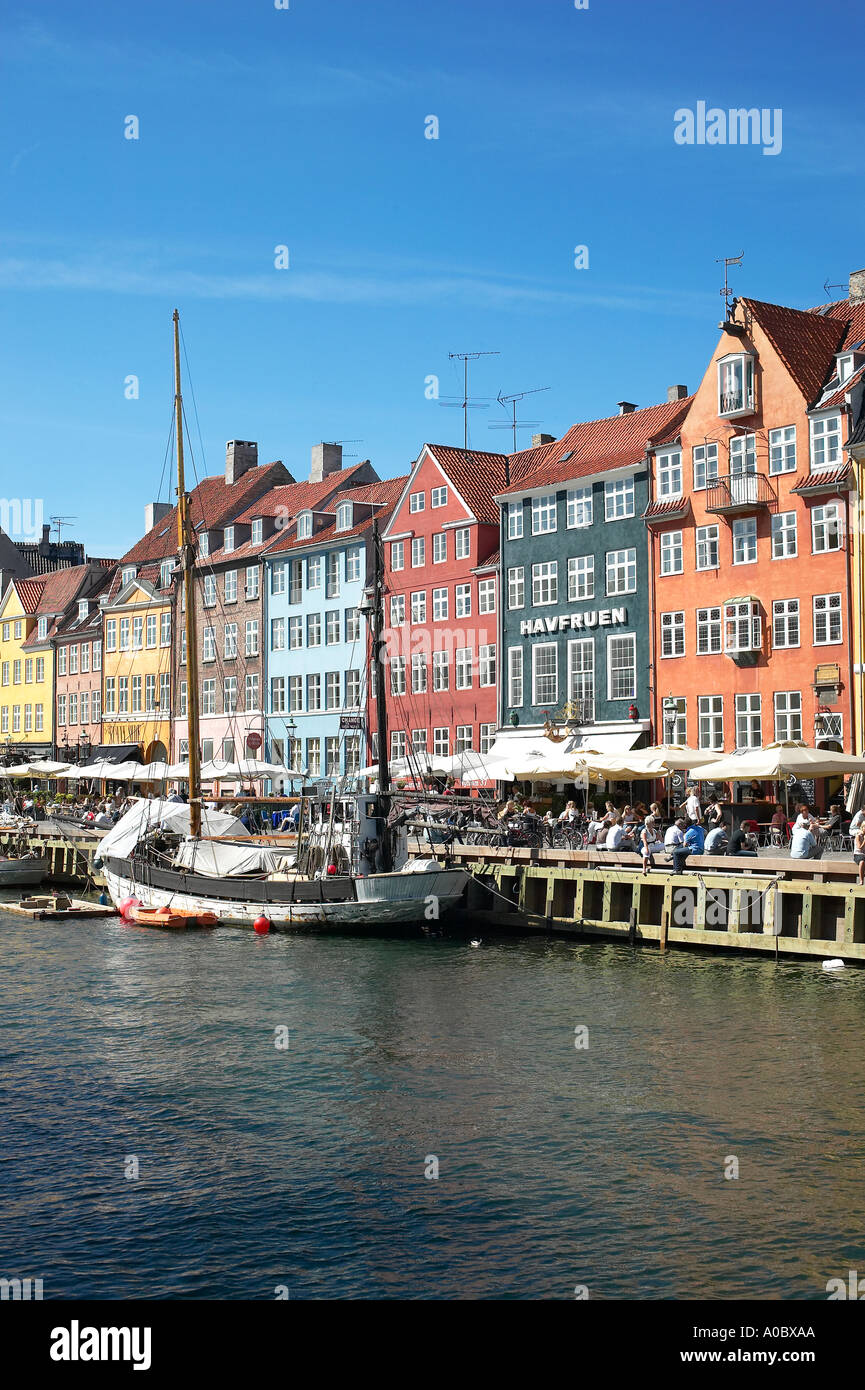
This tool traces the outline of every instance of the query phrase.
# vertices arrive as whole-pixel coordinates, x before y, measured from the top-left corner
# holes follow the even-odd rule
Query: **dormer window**
[[[234,526],[227,526],[224,531],[223,549],[227,552],[232,552],[235,548],[235,530]]]
[[[169,559],[161,561],[160,570],[160,588],[165,589],[170,587],[172,582],[172,575],[174,564],[173,560]]]
[[[83,621],[88,617],[89,609],[89,602],[86,600],[80,600],[78,606],[78,620]]]
[[[837,357],[837,371],[839,384],[842,384],[850,378],[855,370],[854,361],[854,354],[848,353]]]
[[[47,629],[48,621],[47,617],[39,617],[37,625],[37,633],[39,641],[47,638]]]
[[[209,556],[209,534],[203,531],[199,537],[199,554],[202,556]]]
[[[351,529],[353,522],[353,503],[349,502],[343,502],[337,507],[336,518],[336,530],[340,532]]]
[[[681,449],[677,448],[657,453],[658,498],[670,498],[682,496],[682,460]]]
[[[729,355],[721,359],[718,364],[718,415],[726,418],[754,413],[754,358],[752,354],[739,353]]]
[[[297,539],[307,539],[311,537],[312,533],[312,524],[313,520],[311,512],[307,511],[300,514],[297,521]]]
[[[128,566],[123,568],[122,573],[122,584],[124,587],[135,579],[137,572],[137,568],[134,566]]]
[[[252,521],[251,526],[251,544],[260,544],[263,539],[263,518],[257,518]]]

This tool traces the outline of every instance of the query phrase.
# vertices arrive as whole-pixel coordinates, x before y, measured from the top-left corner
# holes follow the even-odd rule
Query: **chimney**
[[[667,401],[670,403],[687,398],[688,393],[687,386],[682,384],[678,384],[668,387],[667,394]]]
[[[533,448],[549,444],[555,441],[555,436],[547,433],[532,434],[532,446]]]
[[[617,403],[619,408],[619,414],[622,415],[635,411],[637,408],[636,404],[626,401],[621,401]]]
[[[150,532],[162,519],[172,511],[172,504],[164,502],[153,502],[145,505],[145,534]]]
[[[850,300],[859,301],[865,299],[865,268],[851,273],[849,277],[849,285],[848,296]]]
[[[332,473],[342,470],[342,445],[338,443],[330,443],[322,442],[313,446],[311,451],[310,482],[320,482]]]
[[[236,482],[247,472],[258,465],[257,442],[233,440],[226,443],[226,462],[225,475],[226,483],[230,485]]]
[[[50,552],[50,524],[43,524],[42,529],[42,536],[39,548],[40,555],[47,556]]]

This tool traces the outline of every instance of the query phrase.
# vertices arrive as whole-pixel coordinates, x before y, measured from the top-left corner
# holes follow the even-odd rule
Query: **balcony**
[[[755,473],[742,473],[717,479],[707,485],[706,510],[719,514],[730,514],[751,512],[770,507],[777,500],[775,490],[766,475]]]

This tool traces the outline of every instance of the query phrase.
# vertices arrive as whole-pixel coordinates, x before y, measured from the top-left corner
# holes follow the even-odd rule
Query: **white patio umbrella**
[[[42,759],[33,761],[29,764],[30,770],[34,773],[41,775],[59,776],[64,773],[71,765],[67,762],[60,762],[50,759]]]
[[[715,781],[781,780],[787,777],[809,778],[865,772],[865,757],[812,747],[803,742],[774,742],[764,748],[749,750],[741,754],[725,756],[702,766],[699,771],[700,780]]]
[[[30,769],[29,763],[22,763],[8,767],[2,769],[2,775],[6,777],[17,778],[21,778],[32,775]]]

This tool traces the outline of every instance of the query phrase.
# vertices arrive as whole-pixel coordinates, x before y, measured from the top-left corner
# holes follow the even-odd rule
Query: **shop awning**
[[[578,748],[589,748],[605,752],[626,752],[632,749],[643,732],[642,728],[638,726],[623,732],[594,733],[583,736]]]
[[[92,749],[85,766],[96,763],[122,763],[128,761],[140,761],[141,749],[139,743],[129,743],[127,744],[107,744],[99,745]]]

